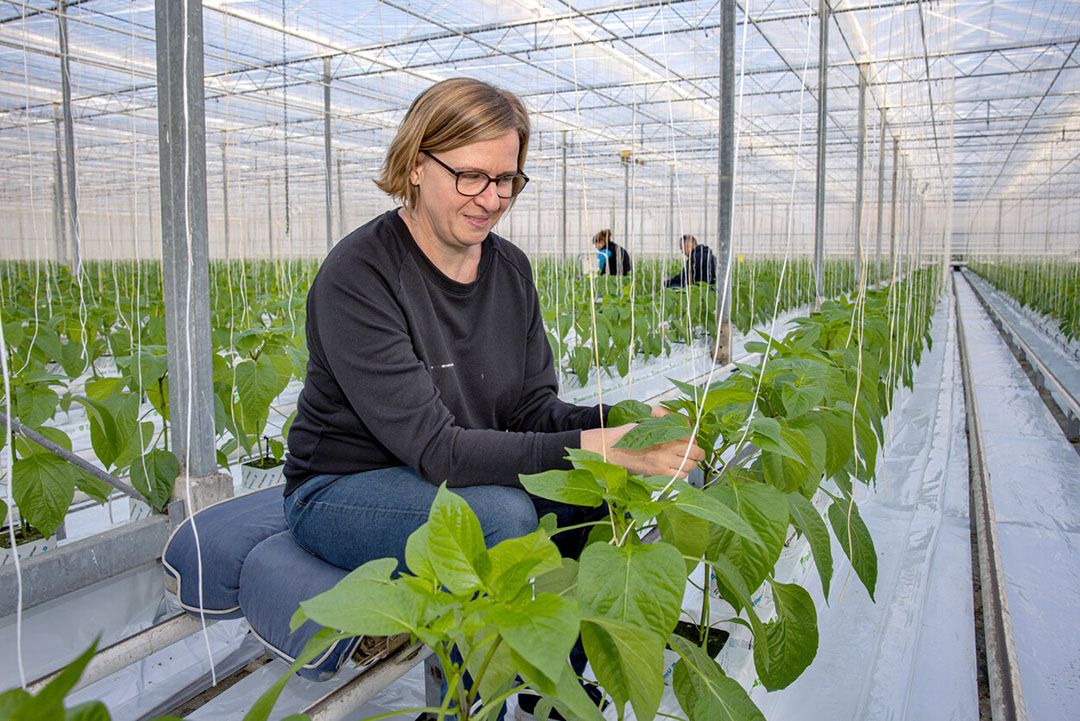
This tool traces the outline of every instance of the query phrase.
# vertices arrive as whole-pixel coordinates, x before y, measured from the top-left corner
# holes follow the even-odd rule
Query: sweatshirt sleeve
[[[391,289],[392,281],[369,269],[339,267],[316,278],[308,318],[315,330],[314,343],[351,407],[375,438],[401,461],[435,484],[445,481],[452,487],[492,484],[517,486],[519,473],[533,473],[566,465],[564,448],[580,446],[580,431],[572,423],[543,425],[556,433],[514,432],[461,428],[443,402],[427,368],[415,351],[404,312]]]

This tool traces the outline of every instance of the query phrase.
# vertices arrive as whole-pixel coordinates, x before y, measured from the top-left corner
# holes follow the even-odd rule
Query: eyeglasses
[[[476,171],[458,171],[448,165],[426,150],[419,151],[433,160],[448,172],[455,176],[457,192],[464,196],[473,197],[481,195],[491,183],[495,183],[497,196],[503,199],[511,199],[521,192],[529,181],[528,176],[521,172],[497,177],[492,177],[482,172]]]

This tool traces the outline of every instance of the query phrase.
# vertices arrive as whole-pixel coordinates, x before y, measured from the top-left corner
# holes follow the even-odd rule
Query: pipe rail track
[[[986,465],[980,420],[957,290],[956,272],[952,278],[954,306],[963,385],[968,444],[971,516],[975,538],[977,568],[980,582],[986,658],[989,680],[991,716],[993,721],[1027,721],[1028,716],[1020,680],[1019,667],[1005,585],[1005,580],[996,528],[996,520],[989,476]]]

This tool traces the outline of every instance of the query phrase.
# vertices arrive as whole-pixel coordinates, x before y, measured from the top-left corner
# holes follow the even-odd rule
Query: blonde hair
[[[407,207],[415,207],[419,189],[410,182],[410,174],[415,166],[418,153],[422,150],[433,152],[453,150],[473,143],[500,138],[510,131],[516,131],[519,139],[518,172],[524,168],[530,134],[530,125],[527,112],[521,100],[514,94],[482,81],[469,78],[451,78],[432,85],[414,99],[388,149],[379,178],[375,182],[380,189]]]

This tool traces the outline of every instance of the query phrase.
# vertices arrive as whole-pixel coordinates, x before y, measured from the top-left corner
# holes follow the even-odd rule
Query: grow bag
[[[327,590],[347,575],[347,571],[322,561],[297,545],[287,527],[282,506],[282,488],[273,487],[220,502],[201,510],[176,528],[167,541],[162,556],[167,588],[175,593],[183,609],[196,618],[202,614],[211,619],[246,618],[254,635],[274,654],[291,663],[320,627],[309,621],[290,634],[289,621],[301,602]],[[312,680],[325,680],[337,673],[361,639],[343,639],[300,670],[298,674]],[[200,555],[203,582],[200,587]]]

